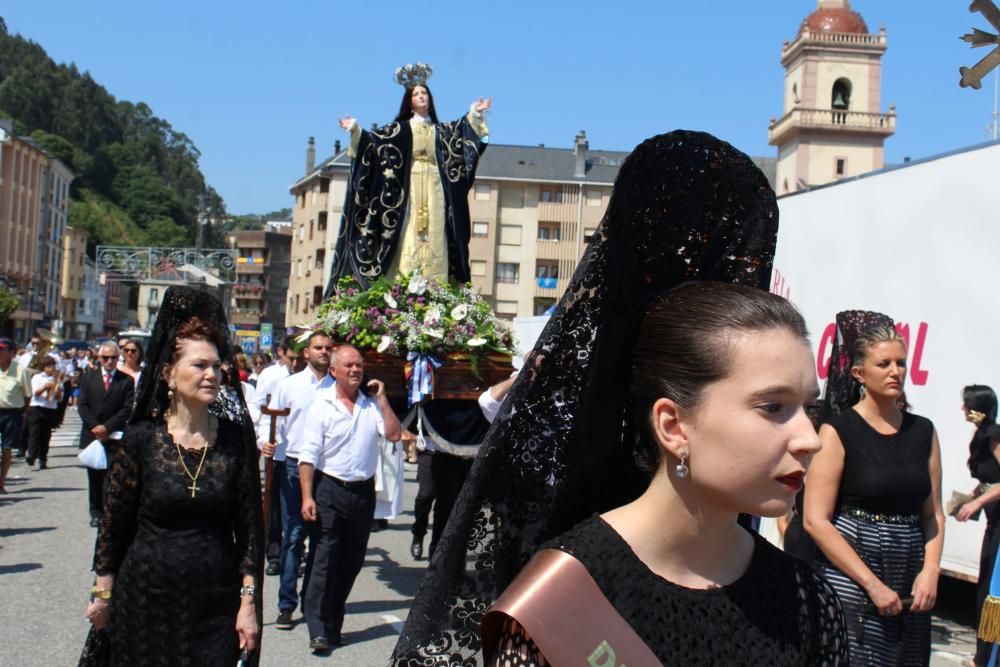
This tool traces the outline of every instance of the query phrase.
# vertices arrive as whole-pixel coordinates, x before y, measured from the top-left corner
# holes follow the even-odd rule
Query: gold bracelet
[[[112,588],[100,588],[96,585],[91,588],[91,593],[94,598],[106,601],[110,600],[112,596]]]

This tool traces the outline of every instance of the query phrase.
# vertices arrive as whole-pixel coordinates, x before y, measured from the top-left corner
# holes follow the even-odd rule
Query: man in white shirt
[[[278,602],[279,613],[275,625],[277,629],[289,630],[293,628],[292,615],[300,600],[297,584],[297,576],[306,536],[301,514],[302,498],[300,490],[298,457],[303,441],[303,433],[307,412],[319,391],[334,384],[329,372],[332,341],[324,332],[315,332],[309,336],[302,352],[307,364],[307,368],[278,381],[268,407],[275,410],[290,409],[289,416],[282,418],[278,433],[278,442],[265,444],[265,454],[272,452],[276,461],[284,461],[284,475],[277,477],[281,508],[283,530],[279,568],[280,580]],[[308,572],[303,582],[303,589],[308,579]]]
[[[332,645],[343,644],[341,634],[347,598],[364,561],[375,508],[375,473],[378,462],[380,436],[395,442],[401,439],[401,427],[386,397],[383,382],[371,379],[363,389],[364,366],[360,351],[347,344],[338,347],[333,366],[335,385],[319,392],[307,415],[299,461],[302,493],[302,517],[314,525],[310,559],[311,573],[304,606],[310,637],[310,648],[315,652],[324,652]]]

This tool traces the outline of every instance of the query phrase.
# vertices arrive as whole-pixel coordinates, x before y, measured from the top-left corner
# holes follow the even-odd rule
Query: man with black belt
[[[291,630],[294,626],[292,615],[300,600],[297,578],[306,538],[301,512],[302,498],[300,491],[298,459],[308,410],[314,402],[317,392],[333,385],[333,379],[329,374],[332,341],[326,333],[317,331],[309,335],[302,353],[307,364],[305,369],[277,381],[269,406],[273,410],[291,409],[289,415],[281,419],[277,443],[264,444],[264,454],[285,462],[284,475],[277,478],[282,516],[283,532],[279,565],[280,578],[278,600],[279,613],[275,625],[276,629]],[[303,595],[308,582],[308,569],[301,588]]]
[[[302,494],[302,517],[314,524],[311,560],[311,577],[305,596],[305,615],[310,634],[310,648],[315,652],[324,652],[331,646],[343,644],[341,633],[347,598],[364,561],[375,508],[375,473],[378,462],[380,436],[396,443],[401,437],[401,426],[386,397],[383,382],[372,380],[363,388],[364,366],[360,352],[349,344],[337,348],[333,368],[335,385],[319,392],[308,412],[299,462]]]

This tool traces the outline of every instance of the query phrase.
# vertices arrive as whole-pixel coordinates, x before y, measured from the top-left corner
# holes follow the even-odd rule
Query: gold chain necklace
[[[188,488],[191,492],[191,497],[195,498],[196,492],[201,489],[197,485],[197,479],[200,475],[205,461],[208,449],[207,445],[202,448],[202,455],[198,466],[196,472],[192,475],[183,458],[180,444],[175,441],[179,459],[182,467],[187,476],[191,479],[192,483]]]
[[[205,445],[202,449],[202,454],[196,472],[192,475],[184,460],[180,445],[178,441],[174,439],[178,454],[179,461],[185,474],[191,479],[192,484],[187,487],[191,492],[191,497],[194,498],[198,490],[202,490],[197,485],[197,480],[201,473],[207,454],[210,442],[214,440],[214,436],[218,426],[217,421],[210,415],[209,429],[210,433]]]

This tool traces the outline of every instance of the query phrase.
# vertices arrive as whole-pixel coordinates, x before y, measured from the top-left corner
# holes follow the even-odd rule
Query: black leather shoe
[[[329,645],[327,639],[324,637],[320,636],[311,639],[309,646],[311,650],[315,653],[324,652],[329,650]]]
[[[90,526],[95,528],[99,527],[100,521],[101,520],[97,517],[91,517],[90,522]]]
[[[275,628],[281,630],[289,630],[293,629],[294,625],[292,618],[292,610],[279,610],[278,616],[275,622]]]
[[[268,562],[265,572],[266,575],[270,576],[274,576],[279,574],[279,562],[273,560]]]
[[[35,461],[35,459],[31,457],[27,457],[25,460],[26,464],[30,466],[34,465]]]
[[[416,560],[421,560],[423,555],[423,550],[422,537],[413,536],[413,539],[410,550],[411,556]]]
[[[46,461],[42,460],[39,464],[38,470],[44,470],[48,468],[47,463]]]

